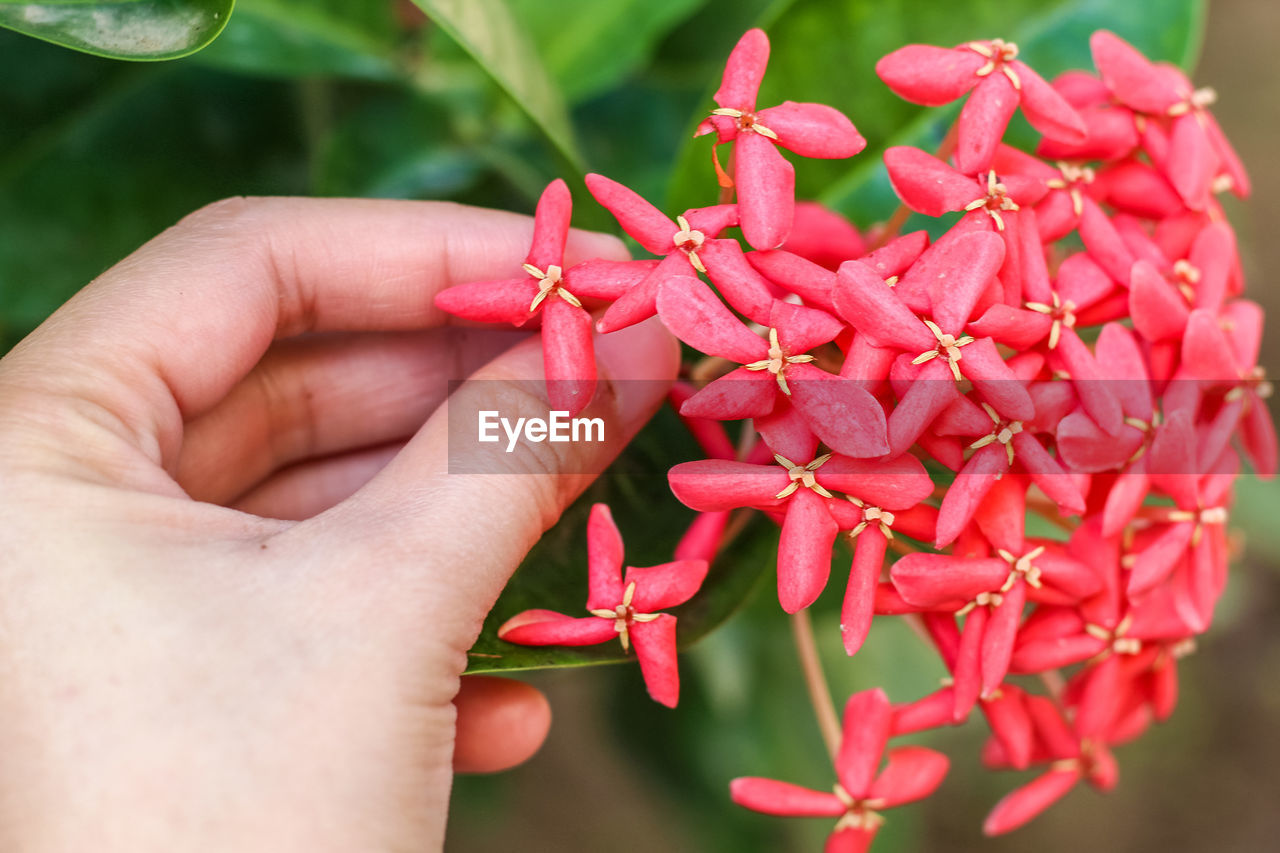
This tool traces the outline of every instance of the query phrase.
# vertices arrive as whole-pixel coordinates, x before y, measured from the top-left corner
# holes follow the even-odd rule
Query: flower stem
[[[829,753],[834,762],[840,746],[841,730],[839,718],[818,655],[811,623],[807,610],[803,609],[791,615],[792,632],[801,666],[817,721]]]

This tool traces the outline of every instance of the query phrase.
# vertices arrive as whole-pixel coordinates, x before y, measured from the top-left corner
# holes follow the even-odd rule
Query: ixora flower
[[[997,39],[969,42],[950,49],[926,45],[907,45],[882,58],[876,65],[877,74],[901,98],[928,106],[940,106],[970,93],[957,123],[956,161],[961,172],[972,176],[988,168],[1014,110],[1020,106],[1031,125],[1048,137],[1078,143],[1086,138],[1085,124],[1069,103],[1030,67],[1018,59],[1018,45]]]
[[[877,773],[892,728],[893,710],[885,693],[880,688],[854,694],[846,705],[843,717],[843,738],[834,762],[837,780],[831,792],[817,791],[777,780],[755,777],[733,779],[729,790],[734,803],[769,815],[839,818],[825,848],[828,853],[859,853],[868,849],[884,819],[880,812],[926,798],[937,788],[948,771],[949,761],[942,753],[915,745],[888,750],[886,767]]]
[[[711,116],[698,129],[735,145],[728,176],[712,150],[722,202],[669,218],[627,187],[599,175],[586,176],[589,191],[643,247],[663,260],[559,269],[569,211],[566,189],[554,185],[543,198],[524,280],[462,286],[442,295],[440,305],[472,319],[541,324],[559,349],[547,375],[567,375],[589,361],[589,324],[578,297],[613,301],[596,328],[603,334],[656,315],[696,356],[669,397],[706,457],[671,466],[667,481],[675,498],[698,514],[678,541],[675,563],[622,571],[622,543],[604,505],[594,508],[589,526],[590,590],[585,615],[528,610],[502,624],[498,636],[514,643],[581,645],[615,640],[635,650],[652,697],[673,706],[678,696],[674,617],[660,611],[691,597],[725,547],[759,517],[777,526],[777,600],[790,619],[819,726],[834,758],[837,783],[830,793],[757,777],[732,781],[733,801],[762,813],[833,818],[827,853],[862,853],[872,844],[884,810],[931,794],[948,769],[943,755],[913,746],[885,751],[889,738],[960,723],[978,711],[993,733],[981,757],[990,769],[1042,767],[1042,775],[1002,799],[984,825],[990,835],[1014,830],[1083,781],[1107,791],[1119,780],[1114,750],[1172,714],[1178,695],[1176,662],[1211,624],[1229,575],[1231,490],[1247,459],[1264,476],[1275,473],[1280,453],[1265,401],[1272,389],[1258,364],[1263,311],[1247,299],[1236,239],[1215,194],[1248,191],[1247,178],[1206,107],[1212,99],[1175,69],[1151,63],[1110,33],[1094,34],[1091,45],[1098,73],[1068,72],[1047,85],[1001,40],[945,48],[911,45],[880,60],[879,75],[908,100],[935,105],[970,95],[938,153],[891,146],[884,155],[888,179],[904,206],[885,223],[860,232],[833,211],[808,205],[794,218],[793,171],[774,143],[801,154],[850,156],[864,144],[850,122],[830,108],[789,102],[758,111],[755,104],[769,49],[765,33],[753,29],[733,49]],[[807,612],[827,588],[836,554],[850,566],[840,613],[840,639],[851,656],[867,642],[874,617],[902,616],[933,647],[950,677],[941,688],[893,707],[879,689],[849,699],[841,733]],[[1044,136],[1030,153],[1002,142],[1017,107]],[[910,212],[935,219],[930,230],[900,233]],[[732,235],[739,225],[752,251]]]
[[[596,373],[590,316],[583,306],[581,298],[612,300],[652,271],[653,262],[615,262],[593,259],[565,270],[562,262],[572,213],[572,199],[566,183],[557,179],[546,188],[537,205],[532,246],[523,266],[525,275],[519,278],[469,283],[446,289],[435,296],[436,306],[449,313],[475,321],[509,323],[521,327],[541,316],[545,370],[551,408],[576,414],[588,405],[595,391]]]
[[[595,504],[588,523],[588,596],[586,608],[590,616],[574,617],[546,610],[527,610],[511,618],[498,629],[499,638],[519,645],[592,645],[619,639],[624,651],[635,650],[650,696],[656,701],[673,708],[679,700],[679,682],[676,655],[676,617],[659,611],[684,603],[696,593],[705,578],[708,567],[706,560],[682,560],[645,568],[627,567],[623,573],[623,542],[607,504]]]
[[[746,32],[729,56],[721,85],[714,97],[717,107],[699,126],[695,136],[716,132],[716,145],[734,141],[732,178],[722,169],[713,146],[713,160],[722,186],[736,188],[744,238],[757,249],[776,249],[788,238],[794,215],[794,168],[777,150],[778,145],[805,157],[846,158],[861,152],[867,143],[846,116],[828,105],[790,102],[757,111],[756,99],[769,57],[769,40],[760,28]]]

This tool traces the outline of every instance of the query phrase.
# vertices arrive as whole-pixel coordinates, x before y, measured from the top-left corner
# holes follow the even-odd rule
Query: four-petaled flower
[[[925,747],[909,746],[888,750],[886,767],[879,769],[891,731],[893,709],[882,689],[874,689],[852,695],[843,714],[843,738],[834,762],[837,781],[829,793],[767,778],[743,777],[732,781],[729,793],[736,804],[769,815],[837,818],[836,823],[824,849],[830,853],[860,853],[867,849],[885,819],[880,812],[926,798],[939,786],[950,765],[945,755]]]
[[[578,618],[546,610],[528,610],[511,617],[498,630],[499,639],[522,645],[591,645],[619,639],[625,652],[634,649],[651,698],[670,707],[676,706],[680,692],[676,655],[676,617],[659,611],[684,603],[696,593],[709,569],[706,560],[682,560],[645,568],[627,567],[623,573],[623,542],[607,505],[597,503],[592,509],[588,527],[589,591],[586,610],[592,615]]]

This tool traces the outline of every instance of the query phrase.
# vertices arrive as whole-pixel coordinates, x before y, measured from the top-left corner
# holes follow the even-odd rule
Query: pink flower
[[[773,298],[768,283],[747,263],[737,240],[717,238],[722,230],[738,224],[739,208],[734,204],[687,210],[674,222],[630,189],[601,175],[589,173],[585,180],[589,190],[599,203],[612,213],[624,230],[647,250],[664,258],[650,274],[629,284],[598,323],[600,332],[613,332],[655,315],[658,290],[663,282],[675,276],[691,277],[704,272],[735,309],[757,322],[767,323]]]
[[[909,746],[889,750],[885,768],[877,773],[890,735],[893,712],[884,691],[876,689],[854,694],[846,705],[843,717],[843,739],[834,763],[837,780],[833,792],[817,791],[788,783],[760,777],[742,777],[731,781],[730,792],[734,803],[761,813],[782,816],[839,818],[825,848],[828,853],[860,853],[867,850],[884,819],[880,812],[928,797],[938,787],[950,766],[946,756],[928,748]]]
[[[787,101],[774,107],[757,111],[756,98],[769,56],[769,40],[761,29],[751,29],[738,42],[727,61],[722,83],[714,97],[718,106],[709,118],[700,124],[695,136],[716,132],[716,145],[734,141],[733,178],[729,178],[721,167],[713,146],[713,158],[723,186],[736,186],[743,236],[757,249],[775,249],[787,239],[792,227],[794,203],[794,169],[777,150],[778,145],[804,157],[845,158],[859,153],[867,143],[846,116],[828,105]]]
[[[646,262],[612,262],[594,259],[563,270],[563,255],[571,219],[572,199],[566,184],[558,179],[547,186],[537,205],[532,246],[524,264],[525,275],[519,278],[468,283],[446,289],[435,296],[435,304],[442,310],[469,320],[525,325],[541,316],[546,380],[552,409],[578,413],[589,403],[595,391],[596,373],[590,316],[582,305],[581,298],[613,299],[647,275],[654,265]]]
[[[971,42],[949,49],[926,45],[908,45],[885,56],[877,63],[876,72],[892,91],[909,101],[929,106],[940,106],[971,92],[957,122],[956,162],[961,172],[971,176],[989,169],[993,154],[1015,109],[1020,106],[1031,125],[1048,137],[1078,143],[1086,139],[1085,125],[1070,104],[1033,70],[1018,59],[1018,45],[997,39]]]
[[[522,645],[592,645],[619,639],[625,652],[634,647],[650,696],[656,701],[673,708],[678,703],[679,683],[676,656],[676,617],[657,611],[684,603],[696,593],[709,569],[706,560],[685,560],[643,568],[627,567],[623,573],[623,542],[606,504],[595,504],[588,525],[589,591],[586,608],[591,616],[578,618],[546,610],[528,610],[511,617],[498,630],[499,639]]]

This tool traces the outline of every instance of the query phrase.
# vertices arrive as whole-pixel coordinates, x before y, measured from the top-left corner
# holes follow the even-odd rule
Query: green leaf
[[[324,75],[387,80],[394,76],[399,37],[391,3],[356,3],[349,0],[239,0],[235,18],[216,43],[199,55],[200,62],[249,73],[280,76]]]
[[[503,0],[413,0],[433,21],[450,35],[522,109],[531,118],[574,169],[580,173],[585,171],[585,162],[577,146],[563,95],[548,73],[529,34],[523,30]]]
[[[0,4],[0,26],[82,52],[109,58],[145,61],[175,59],[194,53],[212,42],[227,24],[235,0],[105,0],[101,2]]]
[[[936,149],[959,106],[931,110],[900,100],[874,75],[877,59],[908,43],[950,45],[973,39],[1001,37],[1018,43],[1021,57],[1049,80],[1068,68],[1092,69],[1088,38],[1095,29],[1112,29],[1153,59],[1191,64],[1199,49],[1204,13],[1203,0],[1172,0],[1157,4],[1118,4],[1104,0],[1011,0],[999,3],[956,3],[951,0],[798,0],[768,28],[772,46],[769,68],[758,101],[763,107],[786,100],[826,102],[847,114],[868,140],[868,149],[850,161],[828,161],[791,157],[796,166],[798,198],[817,198],[865,226],[888,217],[899,203],[888,182],[879,156],[892,144]],[[711,204],[717,190],[710,164],[709,138],[686,143],[672,185],[673,207]],[[713,105],[710,96],[719,81],[708,81],[707,95],[694,120],[702,118]],[[1018,117],[1011,132],[1030,133]]]
[[[597,0],[560,0],[552,4],[543,0],[509,0],[511,10],[538,49],[547,68],[569,102],[574,103],[614,86],[647,61],[655,45],[669,30],[705,4],[708,0],[617,0],[608,3]]]
[[[636,660],[622,652],[619,642],[587,647],[525,647],[498,640],[497,628],[516,613],[535,608],[585,616],[587,589],[586,524],[591,505],[601,501],[610,504],[624,539],[626,565],[647,566],[671,561],[675,541],[695,516],[671,496],[665,472],[674,459],[699,457],[699,451],[673,413],[665,408],[583,498],[572,506],[532,550],[498,599],[469,655],[468,672],[540,669]],[[754,518],[742,535],[738,536],[713,564],[699,593],[686,604],[668,611],[677,617],[678,645],[686,647],[710,632],[738,609],[765,573],[771,576],[776,561],[777,527],[763,518]]]

